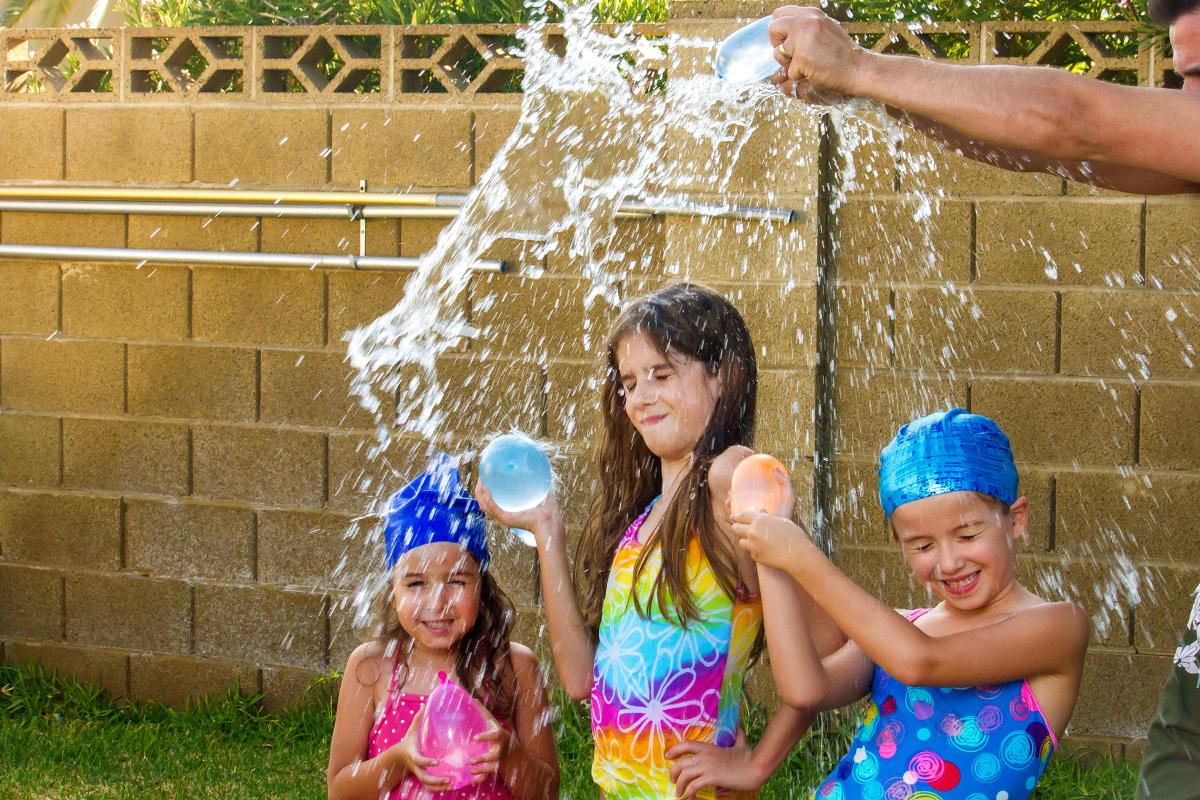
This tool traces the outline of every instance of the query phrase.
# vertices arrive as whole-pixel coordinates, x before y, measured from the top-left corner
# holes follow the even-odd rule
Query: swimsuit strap
[[[914,622],[931,611],[933,609],[927,608],[917,608],[909,611],[905,616],[906,620],[910,622]]]

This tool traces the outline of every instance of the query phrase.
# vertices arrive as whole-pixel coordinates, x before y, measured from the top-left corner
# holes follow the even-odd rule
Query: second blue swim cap
[[[930,496],[957,491],[974,491],[990,495],[1010,505],[1017,500],[1018,477],[1009,440],[992,419],[956,408],[948,411],[931,414],[904,425],[881,453],[879,472],[880,501],[888,518],[900,505]]]

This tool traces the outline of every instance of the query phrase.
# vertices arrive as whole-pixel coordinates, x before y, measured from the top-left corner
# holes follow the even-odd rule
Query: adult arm
[[[994,148],[1070,163],[1102,164],[1174,177],[1181,191],[1200,191],[1200,148],[1186,146],[1200,129],[1200,98],[1175,90],[1121,86],[1087,78],[1050,67],[947,64],[924,59],[871,52],[854,43],[839,24],[817,9],[789,6],[776,10],[770,29],[771,41],[788,75],[780,88],[804,96],[812,89],[874,99],[889,107],[920,117]],[[1113,173],[1130,181],[1129,173]]]
[[[575,700],[586,700],[591,694],[595,649],[591,633],[584,620],[575,591],[567,555],[565,526],[553,492],[539,507],[521,512],[506,512],[497,506],[483,483],[476,483],[475,496],[485,513],[507,526],[529,530],[533,533],[538,550],[540,569],[540,586],[550,635],[552,656],[561,682],[568,695]]]
[[[740,541],[763,563],[781,568],[794,577],[870,659],[904,683],[914,685],[954,686],[1001,683],[1037,675],[1068,675],[1084,654],[1091,626],[1083,610],[1071,603],[1049,603],[1027,609],[990,625],[944,636],[928,635],[843,574],[808,537],[805,531],[790,521],[766,515],[744,515],[735,520]],[[978,658],[979,652],[989,652],[987,660]],[[1047,641],[1057,642],[1054,648],[1045,647]]]

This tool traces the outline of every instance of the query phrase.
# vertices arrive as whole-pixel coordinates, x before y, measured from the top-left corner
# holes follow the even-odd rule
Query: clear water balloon
[[[504,434],[493,440],[483,451],[480,461],[480,479],[500,509],[511,512],[524,511],[540,505],[548,495],[552,485],[552,473],[549,459],[533,440],[521,434]],[[535,542],[530,532],[513,528],[513,533],[525,545],[534,546]]]
[[[722,79],[735,83],[754,83],[767,79],[779,71],[780,67],[774,56],[774,52],[768,36],[768,27],[773,17],[767,16],[738,30],[725,39],[718,48],[715,60],[716,73]]]

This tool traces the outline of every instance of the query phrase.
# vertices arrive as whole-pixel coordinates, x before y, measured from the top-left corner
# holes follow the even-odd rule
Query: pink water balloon
[[[785,483],[788,474],[781,462],[768,454],[756,454],[743,459],[734,470],[731,486],[731,508],[734,513],[763,511],[777,515],[783,512],[788,489]]]
[[[430,775],[450,779],[453,789],[460,789],[471,784],[475,777],[471,772],[471,759],[486,754],[492,745],[488,742],[475,740],[477,735],[488,732],[492,727],[479,704],[463,687],[448,678],[444,672],[438,672],[440,682],[429,695],[424,712],[423,724],[418,733],[418,748],[423,755],[438,759],[438,764],[426,770]]]

